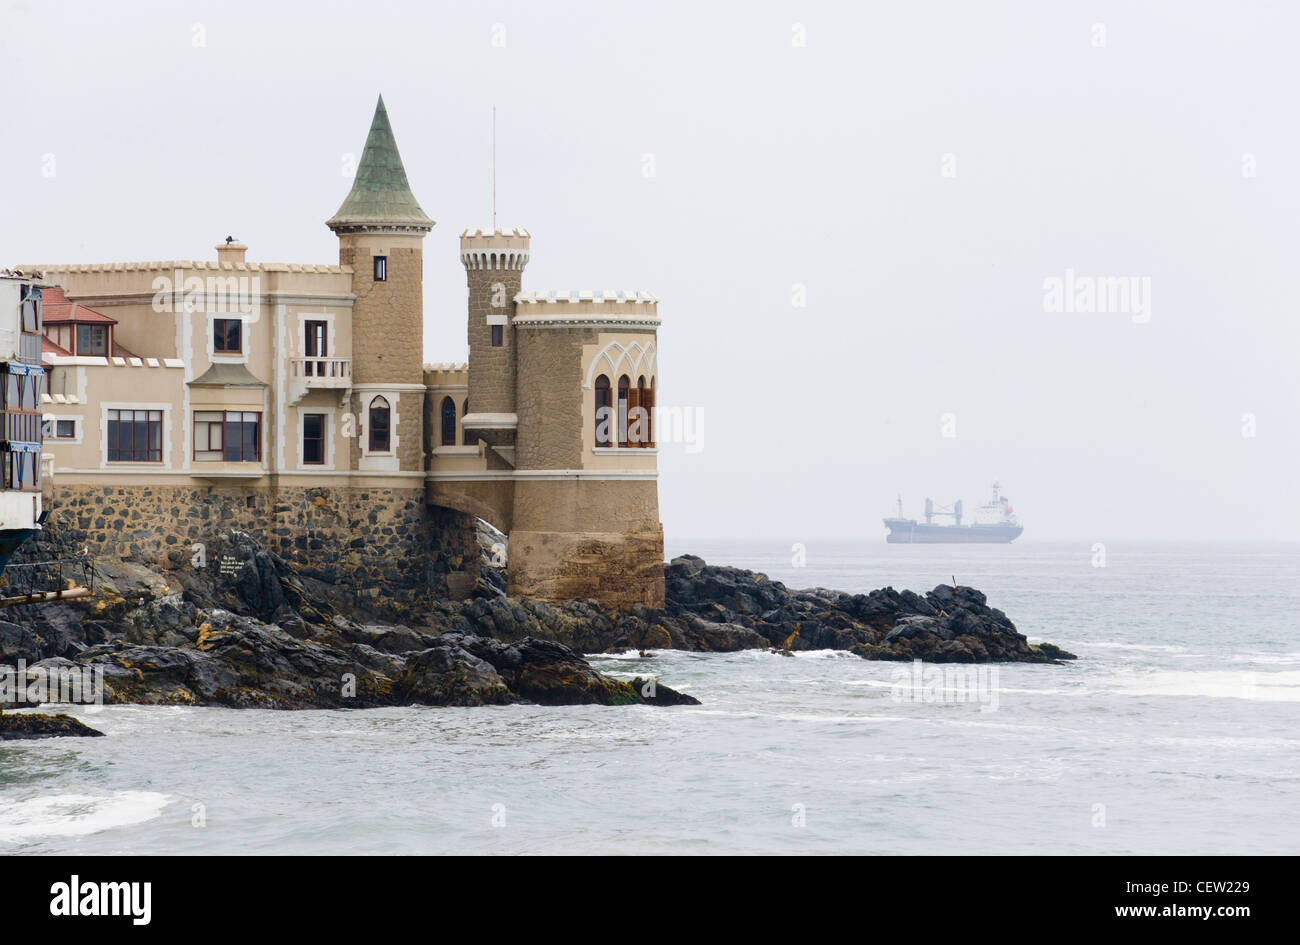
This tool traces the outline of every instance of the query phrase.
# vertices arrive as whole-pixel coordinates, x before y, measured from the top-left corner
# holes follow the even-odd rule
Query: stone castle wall
[[[508,593],[554,600],[594,598],[613,609],[623,610],[638,604],[662,608],[665,596],[663,531],[658,519],[657,483],[652,480],[568,480],[517,481],[515,490],[508,564]]]
[[[520,290],[522,275],[520,270],[498,269],[468,269],[467,274],[469,296],[468,338],[470,354],[469,397],[471,413],[515,413],[515,373],[514,360],[515,330],[508,322],[503,328],[503,344],[498,347],[491,346],[491,329],[487,321],[488,315],[504,315],[512,319],[515,311],[514,297]],[[493,297],[499,294],[505,305],[492,306]],[[499,284],[504,288],[494,293],[493,286]]]
[[[552,600],[595,599],[609,609],[625,610],[638,605],[662,609],[665,596],[662,528],[637,534],[552,532],[516,530],[509,535],[508,594]]]
[[[353,381],[358,384],[387,383],[423,383],[422,335],[423,311],[422,280],[422,250],[418,243],[409,246],[410,238],[389,237],[383,248],[387,257],[387,281],[374,282],[373,257],[378,254],[370,244],[378,237],[345,236],[340,238],[340,265],[353,267],[352,290],[356,297],[352,311]]]
[[[516,333],[518,378],[517,410],[520,430],[528,433],[520,436],[517,445],[517,467],[523,469],[576,469],[582,466],[583,403],[583,345],[595,343],[598,331],[590,327],[520,330]]]
[[[233,529],[250,533],[271,551],[290,561],[301,574],[351,592],[356,602],[383,612],[433,596],[443,598],[473,586],[480,565],[472,517],[450,509],[428,509],[423,488],[283,487],[273,489],[172,486],[113,486],[55,485],[47,494],[45,507],[51,511],[51,534],[23,551],[29,560],[45,557],[55,541],[59,553],[85,544],[92,554],[122,558],[170,570],[189,567],[196,543],[211,544],[220,533]]]

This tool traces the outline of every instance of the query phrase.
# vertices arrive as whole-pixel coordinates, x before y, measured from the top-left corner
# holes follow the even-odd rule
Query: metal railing
[[[90,596],[94,594],[94,559],[88,552],[66,559],[15,564],[8,565],[0,576],[0,607]]]

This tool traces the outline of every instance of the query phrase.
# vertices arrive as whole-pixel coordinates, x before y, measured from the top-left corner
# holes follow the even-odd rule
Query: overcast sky
[[[528,227],[535,238],[525,288],[641,288],[660,296],[660,403],[702,415],[699,444],[665,444],[660,451],[662,520],[672,537],[879,538],[897,495],[918,515],[925,496],[977,505],[998,478],[1027,527],[1024,539],[1299,538],[1300,291],[1295,280],[1300,212],[1299,6],[1289,3],[424,3],[109,3],[0,2],[0,103],[4,111],[0,263],[215,258],[215,242],[232,233],[261,261],[337,262],[337,240],[323,225],[348,192],[347,156],[360,153],[378,93],[383,93],[416,198],[438,224],[425,242],[425,360],[465,358],[465,279],[456,252],[461,229],[491,225],[491,106],[498,106],[498,224]],[[1045,283],[1079,277],[1133,278],[1151,294],[1130,311],[1045,311]]]

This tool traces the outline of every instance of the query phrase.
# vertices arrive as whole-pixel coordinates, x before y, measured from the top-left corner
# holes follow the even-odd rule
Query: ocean
[[[821,586],[859,592],[886,585],[923,591],[953,580],[979,588],[1032,640],[1054,642],[1080,657],[1069,666],[999,665],[967,684],[916,686],[912,665],[866,661],[841,652],[704,654],[664,651],[591,656],[596,668],[627,678],[651,675],[702,700],[701,707],[427,708],[300,712],[129,706],[67,708],[111,737],[0,743],[0,854],[131,854],[747,853],[970,854],[1284,854],[1300,852],[1300,543],[1107,543],[1103,567],[1092,545],[1022,541],[1009,545],[887,545],[882,542],[809,542],[798,568],[791,542],[670,541],[669,551],[765,572],[792,587]]]

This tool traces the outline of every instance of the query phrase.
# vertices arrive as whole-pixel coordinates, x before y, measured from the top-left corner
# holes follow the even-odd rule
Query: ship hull
[[[1018,525],[937,525],[897,519],[885,519],[884,523],[889,530],[885,540],[890,543],[1009,543],[1022,534],[1023,528]]]

